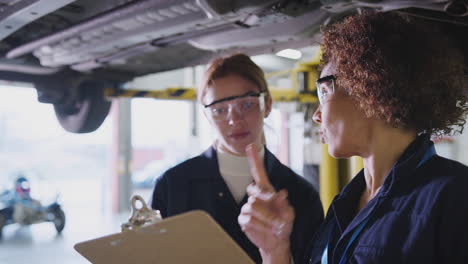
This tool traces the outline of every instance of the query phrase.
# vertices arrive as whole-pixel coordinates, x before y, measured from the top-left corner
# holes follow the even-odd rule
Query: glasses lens
[[[320,104],[323,104],[334,91],[334,78],[328,78],[330,79],[321,80],[317,81],[317,91],[318,97]]]
[[[250,114],[255,114],[261,112],[263,107],[261,103],[263,99],[263,96],[250,96],[238,98],[228,101],[218,103],[205,108],[209,116],[212,120],[219,121],[225,121],[231,118],[235,113],[238,117],[243,118]]]

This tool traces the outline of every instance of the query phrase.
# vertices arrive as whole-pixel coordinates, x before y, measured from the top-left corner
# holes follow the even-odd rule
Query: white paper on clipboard
[[[165,219],[156,223],[133,230],[115,234],[75,244],[75,249],[93,264],[179,264],[183,263],[198,264],[218,263],[229,264],[255,264],[250,258],[221,227],[217,224],[213,218],[203,211],[195,210]]]

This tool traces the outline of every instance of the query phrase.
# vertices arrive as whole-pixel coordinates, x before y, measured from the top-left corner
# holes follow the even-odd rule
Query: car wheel
[[[62,232],[65,226],[65,222],[66,220],[65,215],[62,209],[58,208],[55,210],[54,211],[54,217],[55,215],[53,222],[57,232],[59,234]]]
[[[104,94],[105,83],[100,81],[92,80],[88,80],[81,83],[78,88],[79,95],[78,99],[74,102],[72,107],[73,111],[70,111],[70,106],[64,107],[60,105],[54,105],[55,114],[61,126],[67,131],[74,133],[86,133],[94,131],[103,123],[110,110],[111,102],[105,99]]]

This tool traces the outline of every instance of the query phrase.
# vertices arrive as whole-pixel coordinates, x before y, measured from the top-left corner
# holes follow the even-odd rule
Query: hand
[[[262,161],[254,145],[251,144],[246,147],[246,153],[249,159],[251,170],[255,183],[248,186],[247,191],[249,197],[248,201],[242,208],[239,216],[238,221],[242,229],[249,239],[259,248],[263,259],[266,254],[271,256],[286,253],[289,259],[290,236],[293,227],[293,223],[295,216],[293,208],[289,204],[287,198],[287,191],[283,190],[276,192],[269,180]]]

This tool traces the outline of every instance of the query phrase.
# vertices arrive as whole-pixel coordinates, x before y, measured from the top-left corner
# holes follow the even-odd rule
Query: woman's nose
[[[243,120],[243,114],[238,112],[239,111],[233,108],[229,111],[228,120],[229,125],[232,125],[239,122],[239,121]]]
[[[319,124],[321,124],[322,120],[321,119],[321,106],[319,106],[314,113],[312,117],[313,121]]]

